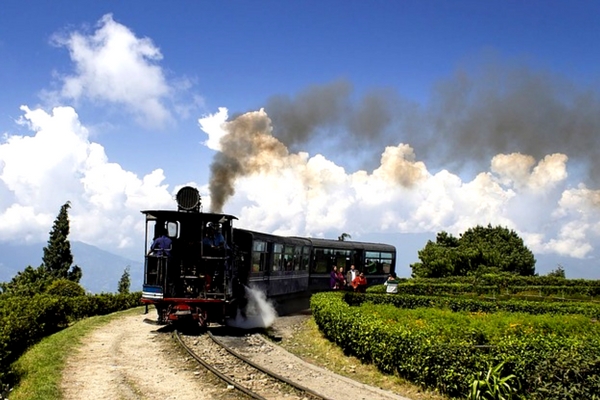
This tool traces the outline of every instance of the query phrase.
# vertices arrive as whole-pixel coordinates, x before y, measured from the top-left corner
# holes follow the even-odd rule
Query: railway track
[[[234,349],[247,346],[247,337],[227,335],[217,336],[209,330],[207,333],[197,336],[184,335],[174,330],[174,335],[176,339],[189,355],[222,380],[251,398],[259,400],[287,399],[292,400],[331,400],[331,399],[253,362]]]

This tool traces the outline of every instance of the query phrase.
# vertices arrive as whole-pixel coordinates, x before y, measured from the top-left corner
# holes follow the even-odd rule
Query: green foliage
[[[399,293],[395,295],[370,293],[364,296],[353,293],[348,293],[345,298],[349,305],[358,305],[365,301],[371,302],[375,304],[391,304],[399,308],[411,309],[420,308],[441,308],[456,311],[478,313],[496,313],[500,312],[523,313],[534,315],[548,314],[559,315],[578,315],[596,319],[600,319],[600,304],[585,302],[540,302],[514,299],[506,300],[481,299],[453,296],[424,296]]]
[[[49,294],[54,296],[73,297],[83,296],[86,294],[84,288],[76,282],[64,278],[55,280],[50,284],[46,291]]]
[[[551,276],[523,276],[507,273],[487,274],[476,276],[436,278],[415,278],[402,280],[398,288],[400,293],[431,296],[448,295],[459,295],[484,296],[497,298],[516,297],[527,298],[538,301],[542,300],[546,301],[553,300],[560,301],[569,300],[590,300],[594,297],[600,297],[600,280],[567,279]],[[368,292],[385,292],[383,285],[376,285],[369,288]]]
[[[344,241],[348,239],[351,239],[351,235],[347,233],[342,233],[339,237],[338,235],[338,240],[340,241]]]
[[[411,265],[413,277],[437,278],[451,276],[464,276],[493,271],[497,271],[527,276],[535,274],[535,259],[532,252],[525,246],[522,239],[513,231],[500,226],[494,227],[488,225],[487,227],[477,226],[466,231],[458,239],[445,232],[437,233],[436,242],[428,241],[424,249],[418,252],[420,262]]]
[[[564,268],[560,265],[558,265],[557,268],[548,273],[547,276],[551,277],[562,278],[566,278],[566,276]]]
[[[396,295],[364,295],[328,292],[312,295],[311,307],[315,321],[325,336],[343,348],[346,353],[353,355],[366,362],[371,362],[384,372],[397,374],[424,387],[436,389],[451,396],[464,397],[472,390],[474,380],[486,380],[480,371],[488,371],[489,366],[504,365],[501,369],[491,371],[488,381],[497,394],[503,382],[529,399],[560,398],[560,393],[568,393],[573,398],[591,398],[590,393],[600,393],[600,327],[590,318],[574,315],[567,317],[547,314],[535,316],[525,314],[501,313],[492,314],[463,312],[457,313],[450,309],[422,308],[403,310],[388,306],[378,306],[359,301],[358,297],[395,299]],[[478,383],[479,395],[489,394]],[[349,305],[345,300],[362,305],[358,307]]]
[[[11,379],[10,366],[27,348],[41,339],[67,326],[70,322],[95,315],[102,315],[139,306],[141,296],[140,292],[123,295],[112,295],[106,294],[69,297],[51,295],[47,293],[28,296],[17,296],[5,294],[0,297],[0,389]],[[70,295],[78,290],[74,286],[79,284],[66,280],[56,280],[51,288],[52,292],[64,290]]]
[[[42,265],[37,268],[29,266],[19,273],[8,283],[0,283],[0,287],[3,294],[14,296],[33,296],[36,294],[44,293],[52,284],[57,279],[67,279],[77,284],[80,280],[82,276],[82,271],[80,267],[76,266],[71,267],[73,261],[73,257],[71,253],[70,244],[67,238],[69,231],[69,222],[67,212],[70,206],[69,201],[62,206],[51,231],[48,246],[43,249]],[[57,283],[58,287],[65,283]]]
[[[70,230],[68,215],[68,210],[71,206],[69,201],[62,206],[58,215],[54,222],[49,238],[47,247],[44,247],[42,260],[45,268],[49,275],[55,278],[65,278],[78,283],[82,274],[80,267],[74,266],[72,270],[73,258],[71,251],[70,243],[67,238]]]
[[[125,294],[129,293],[131,281],[130,276],[130,266],[127,266],[124,270],[123,275],[122,275],[118,284],[118,293],[121,294]]]
[[[32,296],[36,294],[43,293],[46,289],[48,285],[52,282],[52,278],[48,274],[45,268],[42,266],[35,268],[28,266],[22,271],[18,272],[16,276],[15,275],[9,283],[0,283],[0,286],[4,294],[21,296]]]
[[[494,367],[490,367],[486,374],[480,373],[477,379],[473,381],[469,395],[466,399],[471,400],[508,400],[521,397],[517,394],[519,390],[518,382],[514,374],[503,376],[502,369],[505,363],[501,363]],[[515,386],[512,385],[512,382],[516,382]]]

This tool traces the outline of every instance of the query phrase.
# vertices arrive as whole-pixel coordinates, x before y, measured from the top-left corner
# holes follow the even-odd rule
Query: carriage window
[[[304,246],[302,250],[302,255],[300,267],[300,270],[307,271],[309,267],[311,248],[308,246]]]
[[[327,273],[331,270],[334,265],[339,266],[346,268],[351,256],[351,250],[343,250],[327,248],[319,248],[315,250],[315,262],[313,266],[313,272],[322,273]]]
[[[381,260],[383,273],[387,274],[390,273],[393,260],[393,254],[388,252],[382,252],[381,255]]]
[[[317,248],[319,249],[315,249],[315,258],[313,266],[313,272],[320,273],[325,273],[329,271],[329,267],[330,261],[332,255],[329,249]]]
[[[365,272],[369,274],[381,274],[390,272],[393,259],[393,253],[389,252],[382,252],[366,251],[365,254]]]
[[[295,269],[295,262],[296,264],[295,255],[295,246],[291,245],[286,245],[285,248],[283,262],[283,269],[286,271],[291,271]]]
[[[268,256],[266,242],[260,241],[254,241],[253,245],[252,260],[252,272],[260,272],[265,271],[266,267],[267,257]]]
[[[273,263],[272,270],[275,271],[281,271],[282,269],[282,264],[283,256],[282,258],[283,249],[283,245],[281,244],[274,244],[273,251]]]

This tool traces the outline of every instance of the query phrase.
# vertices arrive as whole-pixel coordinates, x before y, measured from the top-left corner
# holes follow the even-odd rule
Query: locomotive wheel
[[[208,321],[207,320],[207,312],[200,309],[198,309],[198,325],[201,329],[205,329],[207,326]]]
[[[167,307],[156,305],[157,315],[157,320],[158,324],[165,325],[168,323],[168,311]]]

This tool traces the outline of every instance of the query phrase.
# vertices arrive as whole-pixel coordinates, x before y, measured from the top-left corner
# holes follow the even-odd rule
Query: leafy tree
[[[445,232],[437,233],[436,242],[428,241],[424,249],[418,252],[420,262],[411,265],[413,277],[428,277],[465,276],[479,273],[483,270],[505,272],[528,276],[535,274],[535,259],[532,252],[525,246],[521,238],[513,231],[500,226],[494,227],[488,225],[487,227],[477,226],[466,231],[457,238]]]
[[[0,286],[3,292],[8,294],[22,296],[32,296],[36,294],[44,292],[47,286],[51,283],[52,279],[48,274],[45,268],[42,266],[35,268],[31,266],[27,266],[24,270],[17,273],[9,283],[1,283]]]
[[[124,270],[123,274],[122,275],[118,284],[118,293],[121,294],[128,294],[130,290],[130,283],[131,285],[130,276],[130,266],[127,266]]]
[[[411,265],[413,277],[441,277],[453,275],[456,255],[455,249],[458,247],[458,240],[451,235],[445,232],[441,232],[437,234],[435,243],[429,240],[424,248],[418,252],[419,257],[423,262],[417,263]]]
[[[548,273],[547,276],[551,277],[562,278],[566,278],[566,276],[564,268],[560,265],[558,265],[556,269]]]
[[[73,257],[71,251],[70,243],[67,238],[70,230],[68,215],[68,210],[70,207],[70,202],[66,202],[61,208],[59,214],[55,220],[51,231],[48,246],[43,248],[43,265],[50,276],[57,278],[65,278],[77,282],[81,279],[82,273],[81,268],[75,266],[71,269],[73,262]]]
[[[345,241],[347,239],[351,239],[351,235],[347,233],[342,233],[339,237],[338,235],[338,240],[341,241]]]
[[[85,294],[85,290],[82,286],[75,282],[67,279],[62,278],[53,281],[49,286],[46,291],[49,294],[59,296],[71,297],[84,296]]]
[[[51,231],[48,246],[43,249],[42,265],[36,268],[29,266],[12,278],[11,282],[5,283],[0,283],[0,288],[3,293],[14,295],[27,296],[45,292],[51,288],[54,281],[62,279],[66,279],[77,284],[80,280],[82,275],[82,271],[80,267],[76,266],[70,267],[73,262],[73,257],[70,248],[70,244],[67,238],[69,231],[69,222],[67,212],[70,206],[69,201],[62,206]],[[54,285],[60,287],[60,283]]]

